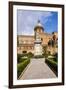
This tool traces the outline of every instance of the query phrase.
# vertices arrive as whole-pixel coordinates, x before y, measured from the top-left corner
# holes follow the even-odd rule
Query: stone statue
[[[40,37],[38,32],[36,32],[36,40],[40,40]]]

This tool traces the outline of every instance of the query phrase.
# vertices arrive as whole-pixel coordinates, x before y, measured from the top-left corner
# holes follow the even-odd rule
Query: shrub
[[[18,63],[24,62],[24,61],[28,59],[29,58],[25,56],[20,58]]]
[[[27,57],[27,54],[17,54],[17,63],[19,63],[24,60],[26,59],[23,57]]]
[[[57,72],[58,66],[57,62],[54,61],[49,59],[46,59],[45,61],[51,69],[52,69],[56,72]]]
[[[21,55],[22,57],[27,56],[27,53],[24,53]]]
[[[58,62],[58,58],[54,58],[54,61],[57,62]]]
[[[29,63],[31,61],[29,60],[30,59],[26,60],[23,62],[19,64],[17,64],[17,77],[19,77],[22,72]]]
[[[55,53],[54,56],[56,58],[58,58],[58,53]]]
[[[49,55],[44,53],[43,55],[45,58],[49,57],[47,56]]]
[[[53,61],[58,62],[58,54],[56,53],[47,57],[49,58],[48,59]]]
[[[26,55],[30,58],[32,58],[34,56],[33,53],[30,52]]]
[[[53,61],[58,62],[58,58],[54,57],[52,58],[48,58],[48,59]]]
[[[17,54],[17,62],[19,63],[22,56],[22,54]]]
[[[47,46],[43,46],[43,55],[46,59],[48,56]]]

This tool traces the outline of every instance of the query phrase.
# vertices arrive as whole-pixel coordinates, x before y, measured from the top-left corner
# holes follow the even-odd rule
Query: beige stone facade
[[[34,31],[34,35],[33,36],[27,35],[17,35],[17,53],[21,54],[25,52],[27,53],[30,52],[34,53],[34,45],[35,37],[35,33],[38,32],[40,37],[42,41],[42,46],[46,46],[47,44],[48,48],[46,49],[52,53],[55,51],[57,51],[57,48],[49,47],[48,45],[49,39],[50,41],[53,37],[54,35],[54,37],[57,41],[58,35],[58,34],[59,33],[55,32],[51,34],[44,32],[44,28],[39,24],[40,25],[35,26]],[[54,49],[55,49],[55,50],[54,51]]]

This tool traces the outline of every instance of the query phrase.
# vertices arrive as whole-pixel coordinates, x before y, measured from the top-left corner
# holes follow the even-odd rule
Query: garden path
[[[45,62],[45,59],[43,58],[39,58],[41,59],[31,59],[30,63],[23,73],[21,74],[20,79],[20,80],[23,79],[23,80],[28,79],[36,79],[49,78],[55,78],[56,76],[54,73],[48,66]]]

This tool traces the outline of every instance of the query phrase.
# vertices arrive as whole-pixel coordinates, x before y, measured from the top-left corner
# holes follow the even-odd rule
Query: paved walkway
[[[39,59],[31,59],[31,62],[30,63],[23,73],[20,77],[20,79],[24,79],[22,80],[29,79],[36,79],[49,78],[55,78],[56,76],[53,72],[47,65],[45,62],[45,59],[43,58]]]

